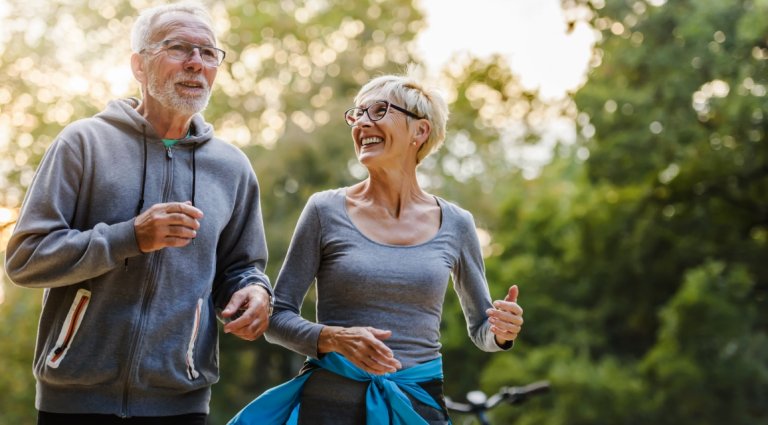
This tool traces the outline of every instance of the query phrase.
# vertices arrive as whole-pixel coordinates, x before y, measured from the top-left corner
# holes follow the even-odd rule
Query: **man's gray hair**
[[[139,53],[150,45],[152,41],[152,34],[155,29],[153,26],[158,17],[168,13],[180,12],[190,14],[199,18],[209,26],[213,35],[215,42],[216,40],[212,20],[207,10],[200,2],[188,0],[169,4],[157,6],[143,10],[139,15],[134,24],[132,29],[131,40],[131,45],[132,51]]]

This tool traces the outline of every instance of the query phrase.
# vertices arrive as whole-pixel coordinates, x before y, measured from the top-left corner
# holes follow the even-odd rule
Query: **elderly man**
[[[212,386],[218,379],[218,342],[216,316],[225,321],[224,331],[250,341],[260,337],[268,325],[272,293],[265,271],[267,256],[257,179],[244,153],[213,136],[213,128],[198,113],[206,107],[217,71],[226,54],[218,46],[208,13],[195,3],[179,3],[148,9],[137,18],[132,34],[131,70],[141,86],[142,100],[112,100],[103,112],[67,126],[49,148],[30,187],[6,254],[6,271],[13,282],[24,287],[45,288],[33,369],[37,382],[38,424],[205,424]]]

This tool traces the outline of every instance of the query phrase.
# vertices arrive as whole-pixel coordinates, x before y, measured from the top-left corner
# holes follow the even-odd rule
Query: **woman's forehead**
[[[391,97],[391,93],[382,89],[378,89],[373,91],[368,92],[358,97],[358,106],[368,105],[376,101],[383,100],[388,101],[392,101]]]

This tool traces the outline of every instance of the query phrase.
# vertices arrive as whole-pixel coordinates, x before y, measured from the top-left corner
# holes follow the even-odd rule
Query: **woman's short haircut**
[[[131,37],[131,47],[133,52],[139,53],[153,43],[152,36],[158,30],[153,26],[159,17],[168,13],[174,13],[178,12],[191,14],[199,18],[209,27],[214,38],[214,43],[217,43],[214,32],[212,20],[208,12],[201,3],[195,1],[188,0],[179,2],[161,5],[146,9],[141,12],[133,25]]]
[[[439,148],[446,136],[446,126],[449,115],[447,103],[441,93],[435,88],[429,87],[412,77],[404,75],[384,75],[372,79],[361,88],[354,100],[356,105],[371,93],[386,99],[390,99],[398,105],[419,116],[425,117],[431,123],[431,132],[426,142],[422,145],[417,154],[417,163],[421,163],[424,158]]]

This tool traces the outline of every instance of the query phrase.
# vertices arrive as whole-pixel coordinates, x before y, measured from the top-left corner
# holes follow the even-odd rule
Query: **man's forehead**
[[[184,12],[171,12],[159,16],[152,26],[152,39],[158,41],[166,38],[170,35],[184,35],[193,37],[198,42],[208,40],[208,44],[215,45],[215,37],[212,29],[206,21],[192,14]]]

